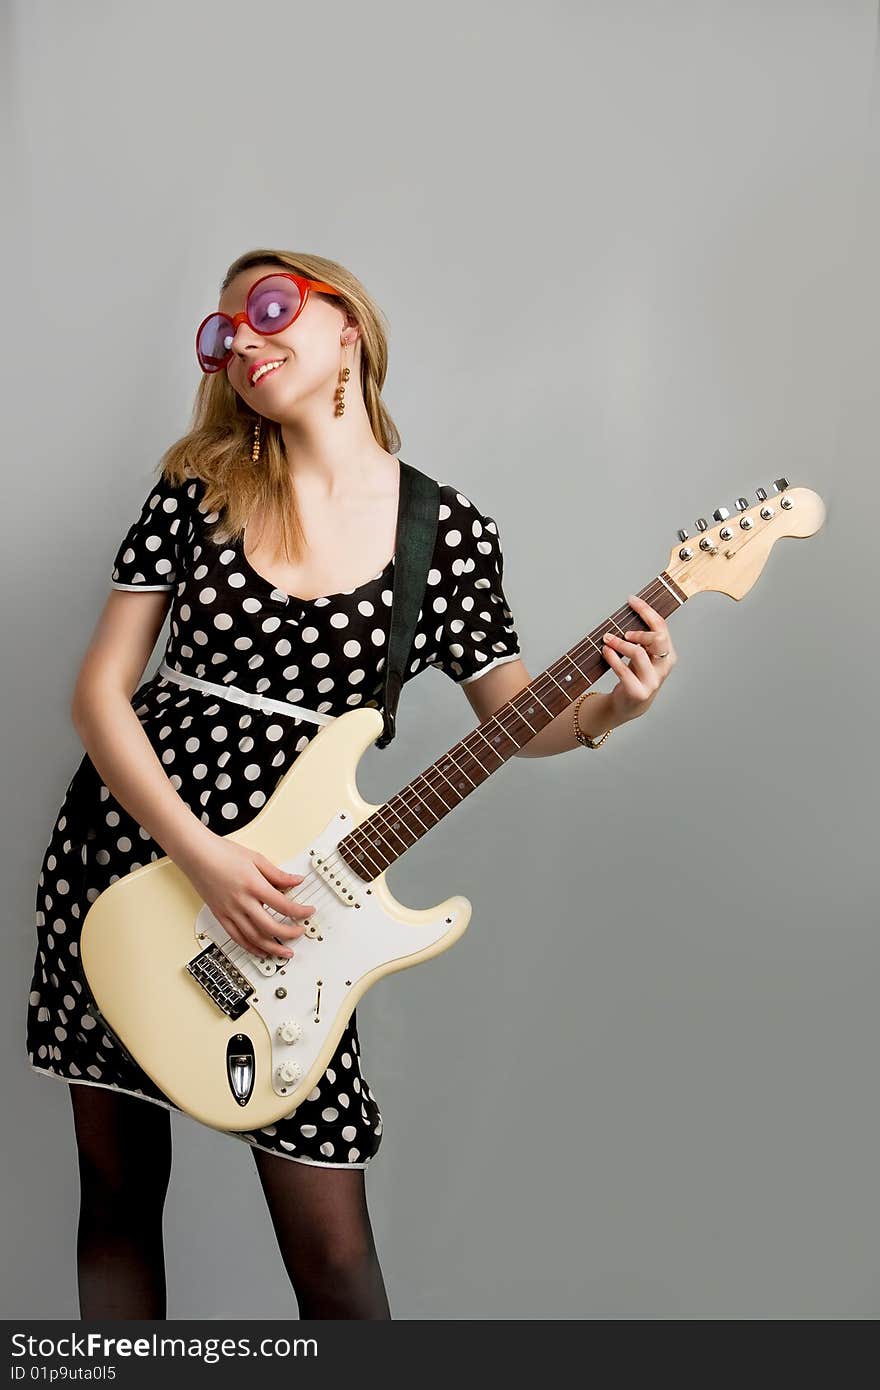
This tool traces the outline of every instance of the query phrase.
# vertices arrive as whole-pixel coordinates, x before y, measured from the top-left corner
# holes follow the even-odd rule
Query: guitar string
[[[316,899],[321,893],[328,895],[331,902],[335,900],[335,894],[332,894],[324,882],[322,876],[316,874],[314,870],[310,870],[303,878],[302,882],[285,891],[285,896],[289,896],[294,890],[298,894],[306,894]],[[258,959],[266,959],[257,956],[255,952],[246,947],[227,934],[221,941],[214,943],[223,951],[225,958],[234,965],[244,956],[254,956]],[[595,641],[590,633],[566,654],[570,656],[573,664],[577,665],[575,658],[588,653],[589,649],[601,652],[601,645]],[[666,584],[659,577],[651,581],[642,595],[646,602],[650,603],[652,599],[669,590]],[[613,613],[604,623],[599,625],[604,631],[611,625],[619,626],[618,617],[623,617],[626,611],[634,612],[628,605],[624,605]],[[344,863],[346,868],[350,867],[343,859],[342,855],[331,851],[326,862],[327,869],[337,867],[340,863]],[[496,714],[486,721],[486,725],[496,721],[504,729],[504,722]],[[555,678],[546,676],[546,672],[543,672],[531,683],[533,687],[542,677],[555,682]],[[319,905],[314,903],[315,910],[306,921],[306,925],[314,918],[321,909]],[[381,819],[384,806],[373,813]],[[276,956],[276,960],[288,961],[292,957]],[[405,789],[401,789],[391,800],[401,796]],[[439,785],[439,782],[432,783],[428,783],[429,790],[434,786]],[[227,944],[232,944],[233,950],[225,950]],[[356,827],[347,834],[353,834],[361,827]],[[271,915],[273,911],[266,907],[267,915]],[[280,940],[279,944],[287,945],[287,940]],[[477,731],[473,730],[467,738]],[[302,938],[293,938],[293,942]],[[640,629],[646,632],[650,629]],[[510,711],[511,716],[516,712]],[[504,703],[509,706],[510,701]],[[515,695],[512,699],[517,699]]]

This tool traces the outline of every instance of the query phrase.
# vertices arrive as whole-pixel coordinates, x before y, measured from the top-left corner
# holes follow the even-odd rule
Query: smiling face
[[[352,380],[357,381],[360,349],[356,325],[341,305],[311,290],[306,304],[292,324],[277,334],[260,334],[243,321],[238,325],[232,344],[232,356],[225,369],[230,385],[247,405],[262,416],[280,423],[290,422],[310,399],[325,405],[333,401],[343,359],[351,368]],[[222,293],[217,309],[231,316],[244,310],[250,287],[259,279],[282,268],[270,264],[251,267],[237,275]],[[254,376],[258,365],[271,362],[280,364]]]

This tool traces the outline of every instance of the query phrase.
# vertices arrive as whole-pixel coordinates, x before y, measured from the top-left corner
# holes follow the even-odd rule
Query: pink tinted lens
[[[300,307],[301,299],[299,290],[295,282],[283,276],[271,275],[256,282],[249,292],[246,308],[249,320],[256,332],[270,335],[281,331],[290,324]]]
[[[225,315],[217,313],[210,316],[201,328],[197,340],[197,358],[204,372],[218,371],[228,359],[234,334],[231,320]]]

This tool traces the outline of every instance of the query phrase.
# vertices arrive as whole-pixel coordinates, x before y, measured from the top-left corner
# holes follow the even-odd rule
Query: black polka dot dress
[[[287,711],[286,705],[335,718],[363,703],[381,709],[395,561],[355,588],[306,601],[285,593],[251,568],[240,544],[216,541],[211,528],[218,516],[203,509],[204,483],[197,477],[173,484],[162,475],[151,489],[116,553],[110,581],[118,590],[171,591],[170,631],[161,666],[134,693],[130,701],[169,779],[191,811],[218,835],[236,832],[254,818],[287,770],[321,727],[314,719]],[[36,893],[36,954],[27,1010],[27,1057],[33,1070],[74,1083],[103,1086],[179,1110],[85,1008],[91,997],[79,958],[79,931],[89,907],[105,887],[165,852],[116,800],[85,753],[70,780],[43,858]],[[405,673],[406,681],[432,665],[462,684],[519,655],[519,641],[503,589],[503,559],[496,523],[449,483],[441,484],[440,520],[427,588]],[[282,1157],[324,1166],[365,1168],[376,1153],[382,1136],[382,1113],[362,1068],[355,1010],[320,1081],[292,1113],[264,1129],[222,1132]],[[283,704],[282,712],[177,684],[162,668]]]

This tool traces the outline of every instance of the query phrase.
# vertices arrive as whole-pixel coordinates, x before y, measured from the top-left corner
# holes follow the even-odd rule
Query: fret
[[[345,863],[367,881],[382,872],[502,766],[610,668],[601,653],[604,634],[614,629],[621,635],[629,629],[648,630],[640,616],[626,603],[479,725],[339,841],[337,849]],[[687,597],[665,570],[638,593],[665,618],[682,605]],[[493,759],[491,765],[484,761],[489,753]]]

